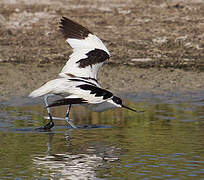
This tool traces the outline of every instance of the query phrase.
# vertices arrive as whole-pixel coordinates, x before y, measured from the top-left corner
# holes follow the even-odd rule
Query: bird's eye
[[[115,96],[114,95],[113,100],[116,104],[120,104],[121,105],[122,104],[122,100],[119,98]]]

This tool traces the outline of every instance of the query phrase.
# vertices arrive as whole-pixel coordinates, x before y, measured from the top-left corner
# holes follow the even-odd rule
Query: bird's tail
[[[50,91],[47,87],[43,85],[44,86],[42,86],[39,88],[33,91],[29,94],[29,97],[35,98],[38,97],[48,94]]]
[[[60,82],[61,84],[61,79],[55,79],[53,80],[52,80],[46,83],[39,88],[35,90],[29,94],[29,97],[36,98],[34,97],[39,97],[44,95],[52,93],[54,91],[56,91],[57,87],[59,87]]]

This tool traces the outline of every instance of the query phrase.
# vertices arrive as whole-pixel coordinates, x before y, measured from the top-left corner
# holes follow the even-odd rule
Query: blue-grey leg
[[[68,107],[65,118],[66,122],[73,128],[76,129],[77,127],[73,124],[69,118],[69,114],[71,109],[71,104],[69,104]]]
[[[48,113],[50,120],[50,122],[44,126],[43,125],[43,129],[48,130],[50,130],[53,126],[54,128],[54,123],[51,115],[50,108],[48,106],[48,97],[52,95],[45,95],[44,98],[45,103]]]

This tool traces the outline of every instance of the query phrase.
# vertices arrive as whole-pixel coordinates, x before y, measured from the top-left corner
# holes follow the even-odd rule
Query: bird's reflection
[[[46,155],[50,155],[51,150],[51,146],[52,140],[54,136],[54,133],[50,132],[49,134],[48,132],[48,137],[47,148]]]
[[[96,170],[101,166],[107,161],[117,161],[118,159],[117,153],[118,149],[114,146],[108,147],[106,145],[99,143],[94,144],[92,143],[84,149],[78,152],[81,153],[74,153],[70,152],[71,146],[71,142],[69,132],[65,133],[65,138],[67,145],[67,149],[62,153],[52,153],[52,147],[55,144],[52,144],[55,134],[53,133],[47,133],[48,137],[47,150],[45,155],[38,155],[33,158],[33,162],[37,169],[44,172],[43,176],[53,178],[73,179],[81,178],[84,179],[92,179],[96,177]]]

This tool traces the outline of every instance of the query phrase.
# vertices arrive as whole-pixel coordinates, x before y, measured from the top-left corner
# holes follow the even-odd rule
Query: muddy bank
[[[154,93],[171,92],[189,92],[204,90],[204,84],[203,80],[204,58],[204,5],[203,1],[197,0],[180,1],[176,0],[170,1],[130,0],[124,1],[113,0],[109,1],[105,0],[91,1],[67,1],[61,0],[57,1],[47,0],[41,2],[34,0],[28,2],[24,0],[1,0],[0,5],[0,91],[0,100],[7,99],[13,96],[27,96],[32,90],[37,88],[45,82],[56,77],[58,73],[67,60],[71,52],[71,48],[68,47],[59,31],[59,21],[62,16],[66,16],[84,25],[101,38],[111,52],[111,58],[101,71],[99,75],[99,81],[103,87],[116,92],[150,92]]]
[[[59,21],[62,16],[66,16],[82,24],[98,35],[105,43],[110,50],[112,56],[109,62],[115,64],[127,64],[142,68],[157,67],[168,67],[203,70],[204,60],[204,5],[203,1],[199,0],[177,1],[179,0],[168,1],[160,0],[156,1],[144,0],[133,0],[119,1],[113,0],[109,1],[105,0],[92,1],[88,0],[84,1],[75,1],[71,0],[67,1],[61,0],[57,1],[45,0],[41,2],[33,0],[28,2],[24,0],[1,0],[0,5],[0,62],[21,63],[35,63],[39,64],[52,63],[56,64],[65,62],[68,56],[71,52],[71,49],[67,47],[65,42],[59,31]]]
[[[163,68],[159,69],[155,68],[143,69],[135,67],[122,65],[108,65],[108,64],[103,67],[99,73],[99,81],[102,87],[106,88],[116,93],[146,93],[156,93],[154,94],[174,92],[176,93],[180,92],[181,93],[201,91],[204,89],[204,83],[203,79],[204,75],[204,72],[190,72],[178,69],[169,68],[165,69]],[[48,64],[46,65],[40,66],[36,64],[27,65],[13,65],[9,63],[7,64],[0,65],[0,77],[1,75],[0,84],[0,100],[8,100],[14,96],[17,97],[25,97],[33,90],[39,87],[44,83],[49,80],[56,78],[63,65]]]

